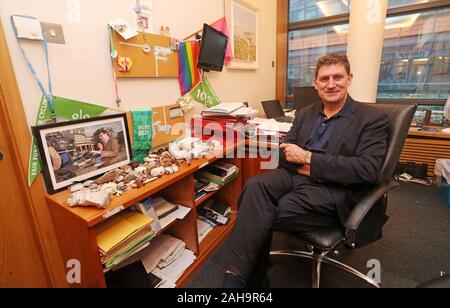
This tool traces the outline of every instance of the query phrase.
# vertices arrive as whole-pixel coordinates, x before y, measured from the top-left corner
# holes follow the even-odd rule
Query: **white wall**
[[[106,23],[111,20],[122,17],[132,22],[132,8],[135,0],[124,0],[116,1],[104,0],[0,0],[0,16],[7,39],[25,110],[30,125],[34,124],[41,93],[26,65],[13,34],[9,19],[11,14],[31,15],[42,21],[63,24],[66,45],[49,44],[49,48],[54,95],[115,108],[114,84],[109,54],[108,35]],[[222,101],[248,101],[255,108],[261,109],[260,101],[275,98],[275,69],[272,64],[276,57],[276,0],[247,0],[247,2],[260,9],[260,63],[258,71],[249,71],[225,70],[221,73],[211,72],[207,76]],[[170,26],[172,36],[181,39],[202,28],[204,22],[211,23],[224,16],[224,0],[153,0],[154,28],[158,30],[162,24]],[[174,104],[180,93],[177,78],[170,79],[141,79],[119,80],[119,87],[123,110],[143,107],[153,107]],[[41,44],[25,42],[25,46],[41,78],[46,82],[46,72]],[[70,23],[67,17],[77,1],[81,8],[81,23]]]

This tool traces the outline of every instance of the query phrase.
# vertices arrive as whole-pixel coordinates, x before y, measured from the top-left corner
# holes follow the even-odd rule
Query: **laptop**
[[[281,105],[279,100],[272,100],[268,101],[263,101],[262,104],[264,110],[268,119],[274,119],[278,122],[285,123],[293,123],[294,119],[293,117],[286,116]]]

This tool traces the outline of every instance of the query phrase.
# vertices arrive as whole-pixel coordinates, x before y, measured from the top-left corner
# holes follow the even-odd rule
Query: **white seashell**
[[[162,167],[158,167],[160,168],[156,168],[151,171],[151,176],[154,177],[160,177],[164,175],[165,173],[165,169]]]
[[[137,174],[141,174],[145,173],[146,169],[145,167],[139,167],[135,169],[135,172],[139,173]]]
[[[83,184],[85,188],[86,187],[91,187],[94,183],[94,181],[92,180],[88,180],[90,181],[87,181]]]
[[[82,184],[76,184],[72,186],[71,185],[70,190],[73,194],[74,193],[78,191],[80,191],[84,189],[86,187]]]

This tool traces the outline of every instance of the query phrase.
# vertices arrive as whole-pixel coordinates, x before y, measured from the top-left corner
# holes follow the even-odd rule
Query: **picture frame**
[[[225,0],[225,7],[226,17],[229,27],[230,36],[229,36],[233,53],[233,60],[226,67],[230,69],[255,70],[259,68],[259,54],[260,36],[259,32],[260,24],[260,13],[258,8],[256,8],[242,0]]]
[[[122,113],[102,117],[31,127],[39,151],[46,188],[49,194],[54,194],[61,191],[74,184],[86,181],[100,176],[119,167],[129,164],[132,159],[132,150],[126,114]]]

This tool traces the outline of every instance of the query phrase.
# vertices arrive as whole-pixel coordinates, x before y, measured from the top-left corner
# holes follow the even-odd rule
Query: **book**
[[[209,209],[222,216],[227,217],[231,214],[231,206],[228,205],[220,202],[216,200],[209,200],[205,203],[204,207]]]
[[[229,218],[227,217],[225,217],[204,206],[199,209],[199,214],[204,217],[205,217],[212,222],[218,225],[225,225],[229,223]]]
[[[239,171],[229,176],[224,177],[220,177],[207,172],[202,170],[196,173],[195,177],[207,181],[209,181],[216,184],[220,186],[226,186],[227,184],[231,182],[238,177],[239,173]]]
[[[161,219],[178,210],[178,205],[173,204],[164,199],[164,198],[159,197],[154,199],[153,198],[152,206],[154,209],[159,219]]]
[[[235,165],[228,163],[224,161],[217,161],[213,163],[213,167],[214,165],[215,167],[225,171],[227,172],[227,176],[228,175],[234,174],[237,170],[237,168]]]
[[[197,194],[203,191],[209,186],[209,182],[199,179],[194,179],[194,192]]]

